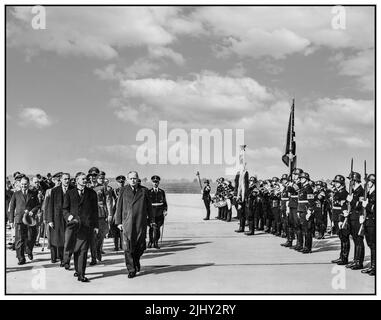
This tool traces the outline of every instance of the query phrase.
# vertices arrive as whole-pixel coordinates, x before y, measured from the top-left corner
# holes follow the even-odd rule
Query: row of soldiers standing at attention
[[[361,183],[361,175],[354,171],[348,177],[352,191],[350,195],[346,189],[344,176],[336,175],[329,186],[326,182],[311,180],[309,174],[301,169],[295,168],[291,175],[285,174],[280,179],[276,177],[263,181],[259,180],[254,176],[249,178],[248,171],[245,172],[243,182],[243,192],[239,190],[239,174],[237,174],[234,188],[231,182],[226,180],[222,177],[217,180],[216,192],[213,199],[210,195],[211,190],[209,180],[205,181],[205,186],[203,190],[203,198],[208,215],[203,220],[210,220],[210,203],[214,203],[218,210],[217,220],[231,221],[232,211],[232,205],[236,208],[239,225],[237,232],[250,236],[255,234],[255,230],[260,230],[287,239],[283,246],[305,254],[312,253],[313,237],[318,241],[325,238],[328,226],[328,216],[331,226],[330,230],[332,235],[338,235],[341,242],[340,257],[332,262],[374,276],[376,268],[375,253],[376,240],[375,233],[376,200],[375,185],[375,175],[371,174],[364,178],[364,188]],[[369,268],[364,268],[364,236],[372,254]],[[354,259],[349,262],[350,242],[351,235],[354,248]],[[246,225],[249,230],[245,232]],[[295,239],[297,244],[293,245]]]
[[[79,259],[74,252],[78,236],[78,224],[76,220],[65,217],[65,202],[71,198],[65,195],[72,189],[82,190],[78,184],[79,175],[83,175],[83,186],[93,190],[97,206],[89,210],[94,212],[94,220],[91,224],[96,232],[91,233],[89,244],[91,256],[90,265],[94,265],[102,260],[104,238],[109,237],[114,238],[114,251],[124,249],[121,231],[115,220],[115,214],[120,192],[126,182],[126,177],[122,175],[115,178],[118,185],[115,189],[110,186],[105,173],[94,166],[88,170],[88,174],[78,173],[74,179],[67,173],[59,172],[53,175],[48,174],[46,178],[38,175],[32,178],[32,186],[29,178],[19,172],[15,172],[13,185],[7,177],[6,200],[6,205],[8,209],[6,220],[14,232],[14,242],[12,246],[16,253],[19,265],[26,264],[25,252],[28,256],[29,260],[33,260],[33,249],[35,245],[39,245],[39,237],[47,235],[52,263],[60,262],[60,266],[69,270],[71,257],[74,253],[74,260]],[[155,175],[151,177],[152,187],[148,192],[148,197],[152,206],[152,221],[148,221],[149,231],[149,238],[148,247],[159,249],[160,229],[164,222],[168,207],[164,190],[159,187],[160,177]],[[82,254],[82,259],[87,260],[87,249],[86,255]],[[138,186],[142,182],[138,178]],[[81,197],[80,207],[83,202]]]

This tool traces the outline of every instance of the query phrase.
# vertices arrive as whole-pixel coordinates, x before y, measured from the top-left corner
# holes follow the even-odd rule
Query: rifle
[[[196,176],[198,177],[198,181],[200,186],[201,193],[203,191],[201,182],[200,175],[199,171],[197,171]]]
[[[367,179],[366,164],[366,159],[364,162],[364,178],[365,182],[364,189],[364,201],[368,200],[367,199],[368,187]],[[364,236],[364,224],[363,222],[360,226],[360,228],[358,234],[360,236]],[[363,212],[364,220],[365,221],[367,214],[366,208],[363,208]]]
[[[352,195],[353,193],[353,157],[351,160],[350,183],[349,181],[349,195]],[[348,216],[346,217],[345,218],[341,229],[345,229],[347,226],[348,220]],[[349,201],[347,208],[348,213],[350,214],[351,208],[351,204]]]

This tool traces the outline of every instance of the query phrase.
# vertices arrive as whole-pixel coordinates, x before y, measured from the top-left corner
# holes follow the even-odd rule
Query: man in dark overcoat
[[[63,204],[64,196],[69,189],[70,174],[64,172],[61,176],[61,185],[57,186],[51,190],[50,196],[50,200],[47,207],[47,222],[49,226],[50,242],[51,262],[56,263],[58,258],[60,261],[60,266],[63,267],[64,265],[64,260],[63,262],[64,254],[65,230],[66,226],[63,214]]]
[[[85,276],[87,257],[89,246],[93,233],[98,233],[98,205],[96,192],[90,188],[86,187],[87,179],[86,174],[81,172],[77,174],[76,179],[77,187],[70,190],[64,195],[63,211],[65,222],[68,226],[73,226],[72,229],[70,246],[74,245],[74,247],[68,248],[67,252],[73,251],[74,261],[75,271],[74,275],[78,277],[78,281],[85,282],[89,281]],[[65,243],[66,247],[69,245]]]
[[[125,254],[125,260],[128,272],[128,277],[132,278],[136,276],[136,273],[140,271],[140,258],[146,248],[146,244],[147,222],[153,223],[152,207],[148,193],[148,189],[138,184],[138,172],[132,171],[127,175],[128,184],[121,189],[117,205],[115,216],[115,222],[119,229],[123,231],[123,247]]]

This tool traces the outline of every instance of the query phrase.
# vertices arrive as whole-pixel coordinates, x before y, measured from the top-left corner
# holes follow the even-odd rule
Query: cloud
[[[149,49],[149,53],[151,57],[156,58],[168,57],[170,59],[175,63],[178,65],[182,65],[186,62],[185,61],[184,57],[180,54],[169,48],[163,47],[150,47]]]
[[[340,137],[335,139],[339,141],[340,142],[344,142],[347,146],[357,148],[368,148],[372,147],[372,145],[371,141],[367,139],[363,139],[355,136],[350,136],[352,137]]]
[[[230,53],[256,58],[264,56],[269,56],[279,60],[297,52],[308,54],[314,52],[320,47],[326,47],[336,49],[349,48],[359,50],[367,49],[374,46],[374,8],[368,7],[345,7],[346,21],[346,30],[334,30],[331,25],[334,15],[331,11],[334,6],[312,7],[292,6],[294,7],[206,7],[198,8],[195,14],[207,27],[212,34],[222,39],[218,56],[223,57]]]
[[[265,102],[274,99],[273,93],[253,79],[248,77],[239,78],[225,77],[213,73],[203,72],[199,74],[195,74],[192,79],[188,80],[181,78],[175,80],[158,78],[130,79],[120,81],[120,96],[114,99],[113,104],[116,109],[115,113],[120,118],[135,123],[139,122],[143,125],[155,117],[164,120],[174,121],[174,125],[190,126],[211,125],[210,119],[213,119],[213,123],[226,123],[226,119],[234,120],[240,119],[242,114],[249,112],[253,113],[264,107]]]
[[[374,49],[370,50],[363,50],[358,52],[354,55],[341,59],[338,64],[339,70],[339,74],[348,76],[355,77],[358,83],[360,90],[367,91],[374,91],[375,70],[374,55]]]
[[[20,112],[18,116],[19,118],[19,124],[22,126],[27,126],[36,127],[40,129],[51,126],[53,123],[52,121],[45,111],[41,109],[37,108],[23,108]]]
[[[84,56],[108,60],[117,57],[119,48],[142,46],[164,47],[174,42],[177,35],[191,33],[197,30],[201,33],[202,27],[200,22],[194,22],[182,16],[182,9],[178,7],[67,7],[46,7],[47,26],[45,30],[38,31],[33,30],[30,23],[33,17],[30,7],[20,6],[9,8],[10,18],[7,24],[7,44],[11,47],[21,47],[35,54],[41,50],[53,52],[64,56],[69,55]],[[172,51],[164,49],[164,54],[179,62],[181,57]]]

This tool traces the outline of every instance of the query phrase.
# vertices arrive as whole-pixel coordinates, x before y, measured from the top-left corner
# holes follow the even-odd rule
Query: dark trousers
[[[315,213],[315,223],[316,229],[321,237],[323,237],[326,231],[327,225],[327,212],[326,212],[319,211]]]
[[[358,220],[358,215],[356,215],[357,219],[351,219],[349,220],[350,228],[350,233],[352,237],[354,245],[354,258],[353,260],[361,264],[363,264],[365,254],[364,237],[358,235],[360,227],[359,218]]]
[[[64,248],[63,246],[58,247],[51,245],[50,246],[51,260],[54,261],[58,259],[62,262],[64,258]]]
[[[302,244],[304,241],[304,248],[311,250],[312,248],[313,237],[314,227],[314,220],[312,216],[311,215],[308,221],[306,218],[306,213],[304,212],[300,212],[300,217],[302,228],[302,238],[303,236]]]
[[[295,209],[294,214],[294,228],[297,242],[296,245],[302,247],[304,246],[303,236],[302,223],[300,216],[301,213],[299,212]]]
[[[25,260],[25,253],[29,255],[33,253],[33,247],[34,247],[37,236],[37,228],[36,226],[30,227],[25,225],[21,223],[22,224],[15,224],[15,244],[16,254],[19,261],[21,261]]]
[[[295,208],[290,208],[288,215],[288,239],[289,241],[293,241],[295,237],[295,229],[296,223],[295,218],[297,218],[297,209]]]
[[[74,264],[75,270],[78,274],[80,276],[85,276],[85,275],[89,245],[93,233],[93,229],[86,227],[81,227],[77,235],[76,241],[73,253],[74,259]]]
[[[140,259],[144,251],[140,250],[137,250],[133,251],[126,251],[124,252],[125,256],[125,261],[128,272],[137,272],[137,266],[140,265]]]
[[[371,267],[374,267],[375,269],[376,263],[376,259],[375,261],[376,253],[376,233],[375,226],[374,224],[370,225],[364,224],[364,231],[367,244],[370,249],[371,255]]]
[[[65,264],[70,264],[71,257],[75,248],[77,235],[78,229],[78,225],[74,224],[68,224],[65,230],[65,238],[64,247],[63,260]]]
[[[286,213],[286,209],[281,209],[280,213],[281,215],[282,230],[286,237],[288,237],[288,217]]]
[[[348,223],[347,226],[345,229],[338,229],[338,234],[341,242],[340,259],[345,262],[348,262],[348,260],[350,249],[350,238],[349,240],[350,232],[350,228]]]
[[[149,231],[149,241],[152,243],[156,243],[159,241],[161,234],[160,228],[164,223],[164,215],[161,214],[161,215],[154,217],[155,226],[151,226],[150,224]]]
[[[281,235],[282,225],[280,213],[280,211],[279,207],[276,207],[272,208],[272,214],[273,218],[272,227],[273,233],[277,235]]]
[[[210,201],[211,200],[207,199],[202,200],[204,201],[204,203],[206,210],[206,218],[209,219],[210,217]]]

